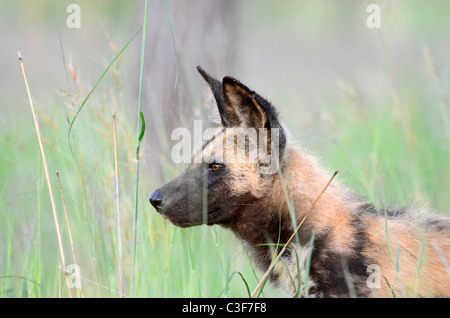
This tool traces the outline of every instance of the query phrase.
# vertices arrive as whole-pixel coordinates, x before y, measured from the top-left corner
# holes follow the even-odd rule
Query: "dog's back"
[[[435,215],[423,207],[413,207],[415,208],[404,209],[394,216],[384,215],[382,211],[379,216],[374,218],[367,218],[368,229],[366,231],[369,240],[373,245],[366,248],[363,252],[368,258],[376,260],[380,266],[382,281],[379,288],[374,290],[377,296],[386,297],[417,297],[450,297],[450,269],[447,258],[450,253],[450,221]]]

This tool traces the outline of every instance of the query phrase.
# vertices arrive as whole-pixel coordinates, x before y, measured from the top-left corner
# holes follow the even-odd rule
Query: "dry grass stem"
[[[57,178],[63,206],[66,222],[68,230],[69,238],[71,246],[72,255],[73,261],[76,266],[78,266],[78,264],[76,260],[75,251],[72,235],[69,221],[65,202],[59,173],[57,170],[56,173]],[[84,295],[80,287],[79,289],[81,297],[84,298]]]
[[[25,71],[22,57],[19,50],[18,55],[19,61],[21,68],[25,84],[31,110],[33,118],[37,136],[39,146],[42,158],[44,171],[47,183],[53,214],[57,235],[62,265],[64,270],[69,296],[72,297],[67,273],[64,253],[61,236],[56,207],[53,193],[51,183],[47,162],[40,132],[39,125],[35,109],[33,105]]]

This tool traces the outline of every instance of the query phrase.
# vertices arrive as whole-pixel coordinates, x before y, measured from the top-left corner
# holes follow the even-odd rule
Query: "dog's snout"
[[[165,197],[157,190],[158,191],[153,192],[150,197],[149,200],[152,205],[157,209],[161,209],[164,205],[166,201]]]

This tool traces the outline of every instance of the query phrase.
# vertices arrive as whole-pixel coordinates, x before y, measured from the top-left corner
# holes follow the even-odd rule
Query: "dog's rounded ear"
[[[231,114],[227,116],[232,119],[233,125],[238,127],[259,129],[260,128],[267,128],[267,114],[265,109],[256,99],[257,94],[251,90],[234,78],[230,77],[225,77],[222,82],[224,100],[227,112]]]

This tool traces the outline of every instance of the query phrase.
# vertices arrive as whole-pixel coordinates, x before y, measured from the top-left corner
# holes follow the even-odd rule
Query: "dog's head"
[[[211,76],[198,66],[198,70],[211,89],[218,107],[222,126],[205,142],[202,147],[192,155],[191,162],[185,171],[177,177],[153,193],[150,197],[150,202],[161,215],[167,218],[174,224],[181,227],[185,227],[203,224],[211,225],[226,222],[236,214],[243,206],[247,205],[264,196],[266,192],[270,190],[270,185],[280,166],[286,146],[286,134],[279,121],[277,113],[273,106],[259,95],[232,77],[225,77],[221,82]]]

